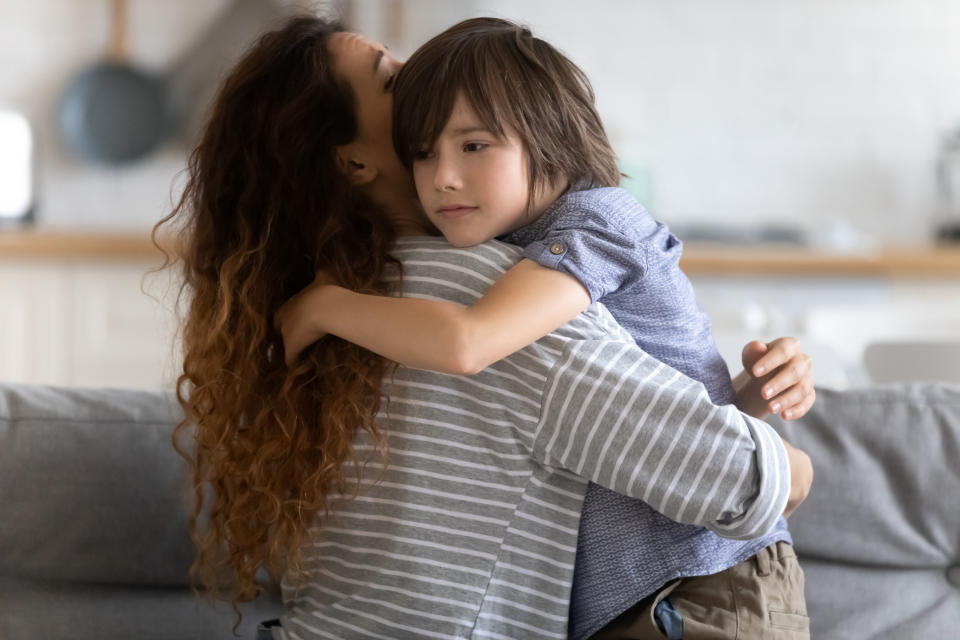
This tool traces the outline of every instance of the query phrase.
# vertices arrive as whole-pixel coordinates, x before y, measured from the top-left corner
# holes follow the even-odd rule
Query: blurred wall
[[[941,212],[934,175],[939,137],[960,124],[960,4],[951,0],[676,0],[593,0],[589,2],[546,0],[352,0],[345,11],[361,31],[383,40],[404,57],[426,38],[465,16],[488,14],[518,19],[569,54],[592,78],[601,111],[625,170],[637,179],[636,188],[655,215],[673,224],[708,223],[728,225],[787,224],[826,229],[842,221],[887,240],[927,239]],[[186,157],[184,145],[170,144],[144,162],[112,170],[85,165],[61,147],[54,128],[57,102],[71,76],[100,57],[107,39],[109,4],[106,0],[0,0],[0,103],[23,109],[36,126],[41,163],[39,223],[51,226],[149,226],[170,208],[171,186]],[[131,46],[136,60],[161,72],[204,33],[229,0],[131,1]]]

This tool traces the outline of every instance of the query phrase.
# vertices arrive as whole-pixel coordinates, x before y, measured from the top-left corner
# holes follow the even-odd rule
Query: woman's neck
[[[440,235],[438,231],[423,212],[418,200],[414,198],[403,198],[394,201],[386,208],[386,212],[394,227],[397,236],[411,236]]]

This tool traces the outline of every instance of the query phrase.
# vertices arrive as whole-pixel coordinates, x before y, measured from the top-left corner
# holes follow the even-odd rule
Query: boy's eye
[[[431,156],[430,152],[426,150],[420,150],[415,152],[413,156],[414,162],[426,160]]]
[[[469,142],[464,144],[463,150],[467,152],[473,152],[480,151],[488,146],[486,143],[476,142]]]

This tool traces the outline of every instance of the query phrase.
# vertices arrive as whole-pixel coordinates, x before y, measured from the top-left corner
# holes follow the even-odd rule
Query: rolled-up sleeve
[[[640,280],[645,272],[646,258],[645,234],[650,231],[646,228],[653,222],[648,218],[631,227],[622,227],[607,219],[599,211],[579,210],[569,207],[553,217],[553,225],[545,234],[529,243],[524,249],[523,256],[546,267],[567,273],[578,279],[589,292],[593,302],[620,289],[626,283]]]
[[[785,509],[789,493],[789,462],[782,441],[768,424],[744,415],[731,406],[712,405],[703,385],[668,367],[631,344],[608,341],[570,341],[552,369],[543,392],[540,420],[533,441],[534,456],[546,464],[562,467],[609,489],[641,499],[673,521],[704,526],[725,538],[748,539],[767,533]]]

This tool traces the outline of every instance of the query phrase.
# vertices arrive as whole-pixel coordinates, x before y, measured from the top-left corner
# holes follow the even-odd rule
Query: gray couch
[[[222,602],[215,607],[194,596],[185,577],[193,554],[185,529],[184,463],[170,447],[170,432],[179,412],[169,396],[139,391],[70,389],[0,384],[0,640],[117,638],[206,640],[233,637],[234,612]],[[807,595],[814,639],[869,639],[960,638],[960,387],[927,384],[840,392],[820,390],[815,408],[802,422],[777,424],[787,438],[810,453],[816,468],[814,488],[806,503],[791,517],[791,526],[807,577]],[[282,606],[274,597],[246,605],[238,636],[253,639],[257,621],[277,616]]]
[[[212,640],[233,638],[234,613],[228,603],[212,604],[195,596],[186,579],[193,555],[192,544],[186,532],[188,495],[184,482],[187,466],[171,445],[171,432],[180,410],[170,395],[124,390],[81,390],[49,387],[0,385],[0,575],[0,640],[85,640],[89,639],[172,640]],[[244,607],[239,637],[253,639],[258,621],[276,617],[283,608],[278,600],[265,599]]]

